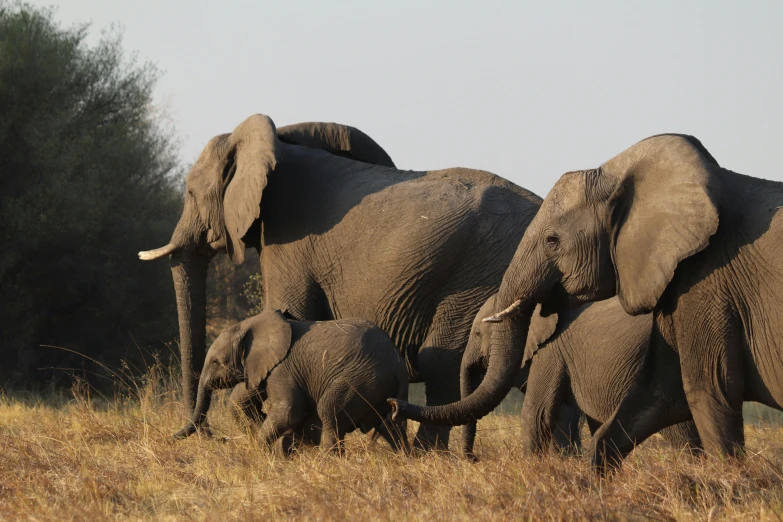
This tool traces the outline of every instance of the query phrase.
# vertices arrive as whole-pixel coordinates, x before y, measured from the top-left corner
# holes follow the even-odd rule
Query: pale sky
[[[400,168],[423,170],[460,166],[489,170],[544,196],[559,176],[568,170],[595,167],[642,138],[662,132],[688,133],[697,136],[723,166],[748,175],[783,181],[777,158],[783,139],[783,0],[731,1],[507,1],[282,1],[66,0],[57,7],[55,18],[65,23],[92,22],[93,37],[116,21],[124,27],[124,47],[157,64],[164,73],[157,90],[157,101],[166,108],[182,139],[182,162],[192,163],[211,136],[232,130],[242,119],[256,112],[268,114],[278,126],[303,121],[334,121],[359,127],[381,144]],[[53,1],[34,1],[34,5],[52,5]]]

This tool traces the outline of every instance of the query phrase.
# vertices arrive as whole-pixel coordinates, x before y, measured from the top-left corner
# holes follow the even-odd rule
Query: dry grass
[[[370,445],[366,437],[356,434],[349,436],[346,459],[308,449],[287,460],[261,447],[233,420],[219,400],[211,412],[212,425],[231,440],[222,442],[195,437],[175,443],[169,436],[180,426],[184,414],[165,378],[153,371],[137,389],[135,399],[94,400],[79,386],[72,397],[47,398],[31,395],[0,396],[0,519],[71,520],[136,519],[256,520],[265,519],[379,520],[594,519],[723,519],[781,520],[783,512],[783,430],[755,425],[748,429],[749,458],[739,464],[689,458],[670,449],[658,438],[640,448],[612,480],[598,481],[582,459],[554,457],[522,459],[516,445],[517,417],[497,414],[480,423],[480,462],[474,465],[446,453],[407,458],[392,453],[384,443]]]

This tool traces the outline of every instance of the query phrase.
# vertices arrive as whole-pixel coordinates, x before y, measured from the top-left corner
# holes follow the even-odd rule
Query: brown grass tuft
[[[132,519],[190,520],[259,520],[263,519],[372,520],[602,519],[659,520],[708,519],[783,520],[783,430],[758,424],[747,429],[749,456],[739,464],[714,459],[697,459],[673,450],[657,437],[636,451],[612,480],[598,480],[583,460],[552,455],[542,458],[521,458],[516,439],[520,423],[515,415],[494,415],[481,422],[479,436],[480,463],[472,464],[450,454],[430,454],[409,459],[394,453],[382,442],[372,446],[367,437],[355,434],[348,438],[347,457],[342,459],[309,447],[288,460],[267,450],[233,420],[224,404],[217,400],[210,415],[215,433],[229,439],[223,442],[196,437],[176,442],[169,437],[182,423],[184,413],[167,378],[153,369],[131,398],[93,399],[84,385],[75,386],[73,396],[46,397],[13,393],[0,397],[0,519],[71,520]]]

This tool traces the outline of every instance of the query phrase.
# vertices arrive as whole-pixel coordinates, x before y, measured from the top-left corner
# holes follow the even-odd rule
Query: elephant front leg
[[[263,410],[263,403],[261,393],[257,390],[248,390],[245,383],[243,382],[235,386],[230,395],[229,400],[230,407],[236,421],[241,424],[249,422],[254,425],[260,426],[267,417]]]
[[[730,384],[725,382],[729,380],[716,375],[718,369],[713,367],[712,375],[706,375],[703,369],[696,370],[683,368],[683,375],[687,398],[705,453],[733,457],[741,456],[745,445],[741,388],[736,381]]]
[[[678,328],[678,341],[682,371],[683,386],[694,421],[706,453],[734,457],[740,456],[744,449],[744,433],[742,411],[744,388],[744,374],[739,329],[728,314],[713,312],[700,316],[698,321],[689,321],[689,328]]]
[[[587,454],[596,470],[603,474],[620,465],[622,461],[634,448],[652,435],[670,426],[690,420],[691,414],[682,385],[682,381],[677,354],[667,345],[650,348],[642,368],[630,388],[613,414],[594,434],[589,446]]]
[[[268,447],[273,448],[274,444],[281,436],[285,435],[291,440],[284,440],[282,445],[284,449],[289,449],[293,441],[293,433],[299,430],[305,420],[305,403],[303,395],[299,390],[286,389],[267,400],[268,414],[258,432],[258,438],[260,442]]]
[[[564,361],[554,349],[542,349],[536,355],[531,365],[522,410],[522,451],[527,454],[543,453],[549,449],[553,441],[553,435],[557,428],[556,424],[568,383]]]

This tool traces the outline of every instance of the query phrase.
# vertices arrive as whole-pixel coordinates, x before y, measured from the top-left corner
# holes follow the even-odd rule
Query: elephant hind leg
[[[582,449],[582,445],[580,431],[583,415],[580,409],[576,405],[562,402],[560,406],[557,418],[553,428],[553,441],[556,448],[562,453],[568,455],[577,455],[581,453]]]
[[[425,382],[426,402],[428,406],[444,405],[460,400],[460,380],[461,352],[441,347],[424,345],[417,358],[417,368],[420,378]],[[414,447],[423,450],[448,450],[451,427],[421,423],[417,431],[414,441]]]
[[[410,447],[406,431],[406,425],[404,420],[393,421],[390,412],[375,429],[373,437],[381,436],[395,451],[400,451],[406,454],[410,454]]]
[[[692,420],[673,425],[664,429],[660,432],[661,436],[675,449],[684,449],[694,455],[701,454],[703,450],[702,444],[695,424]]]

